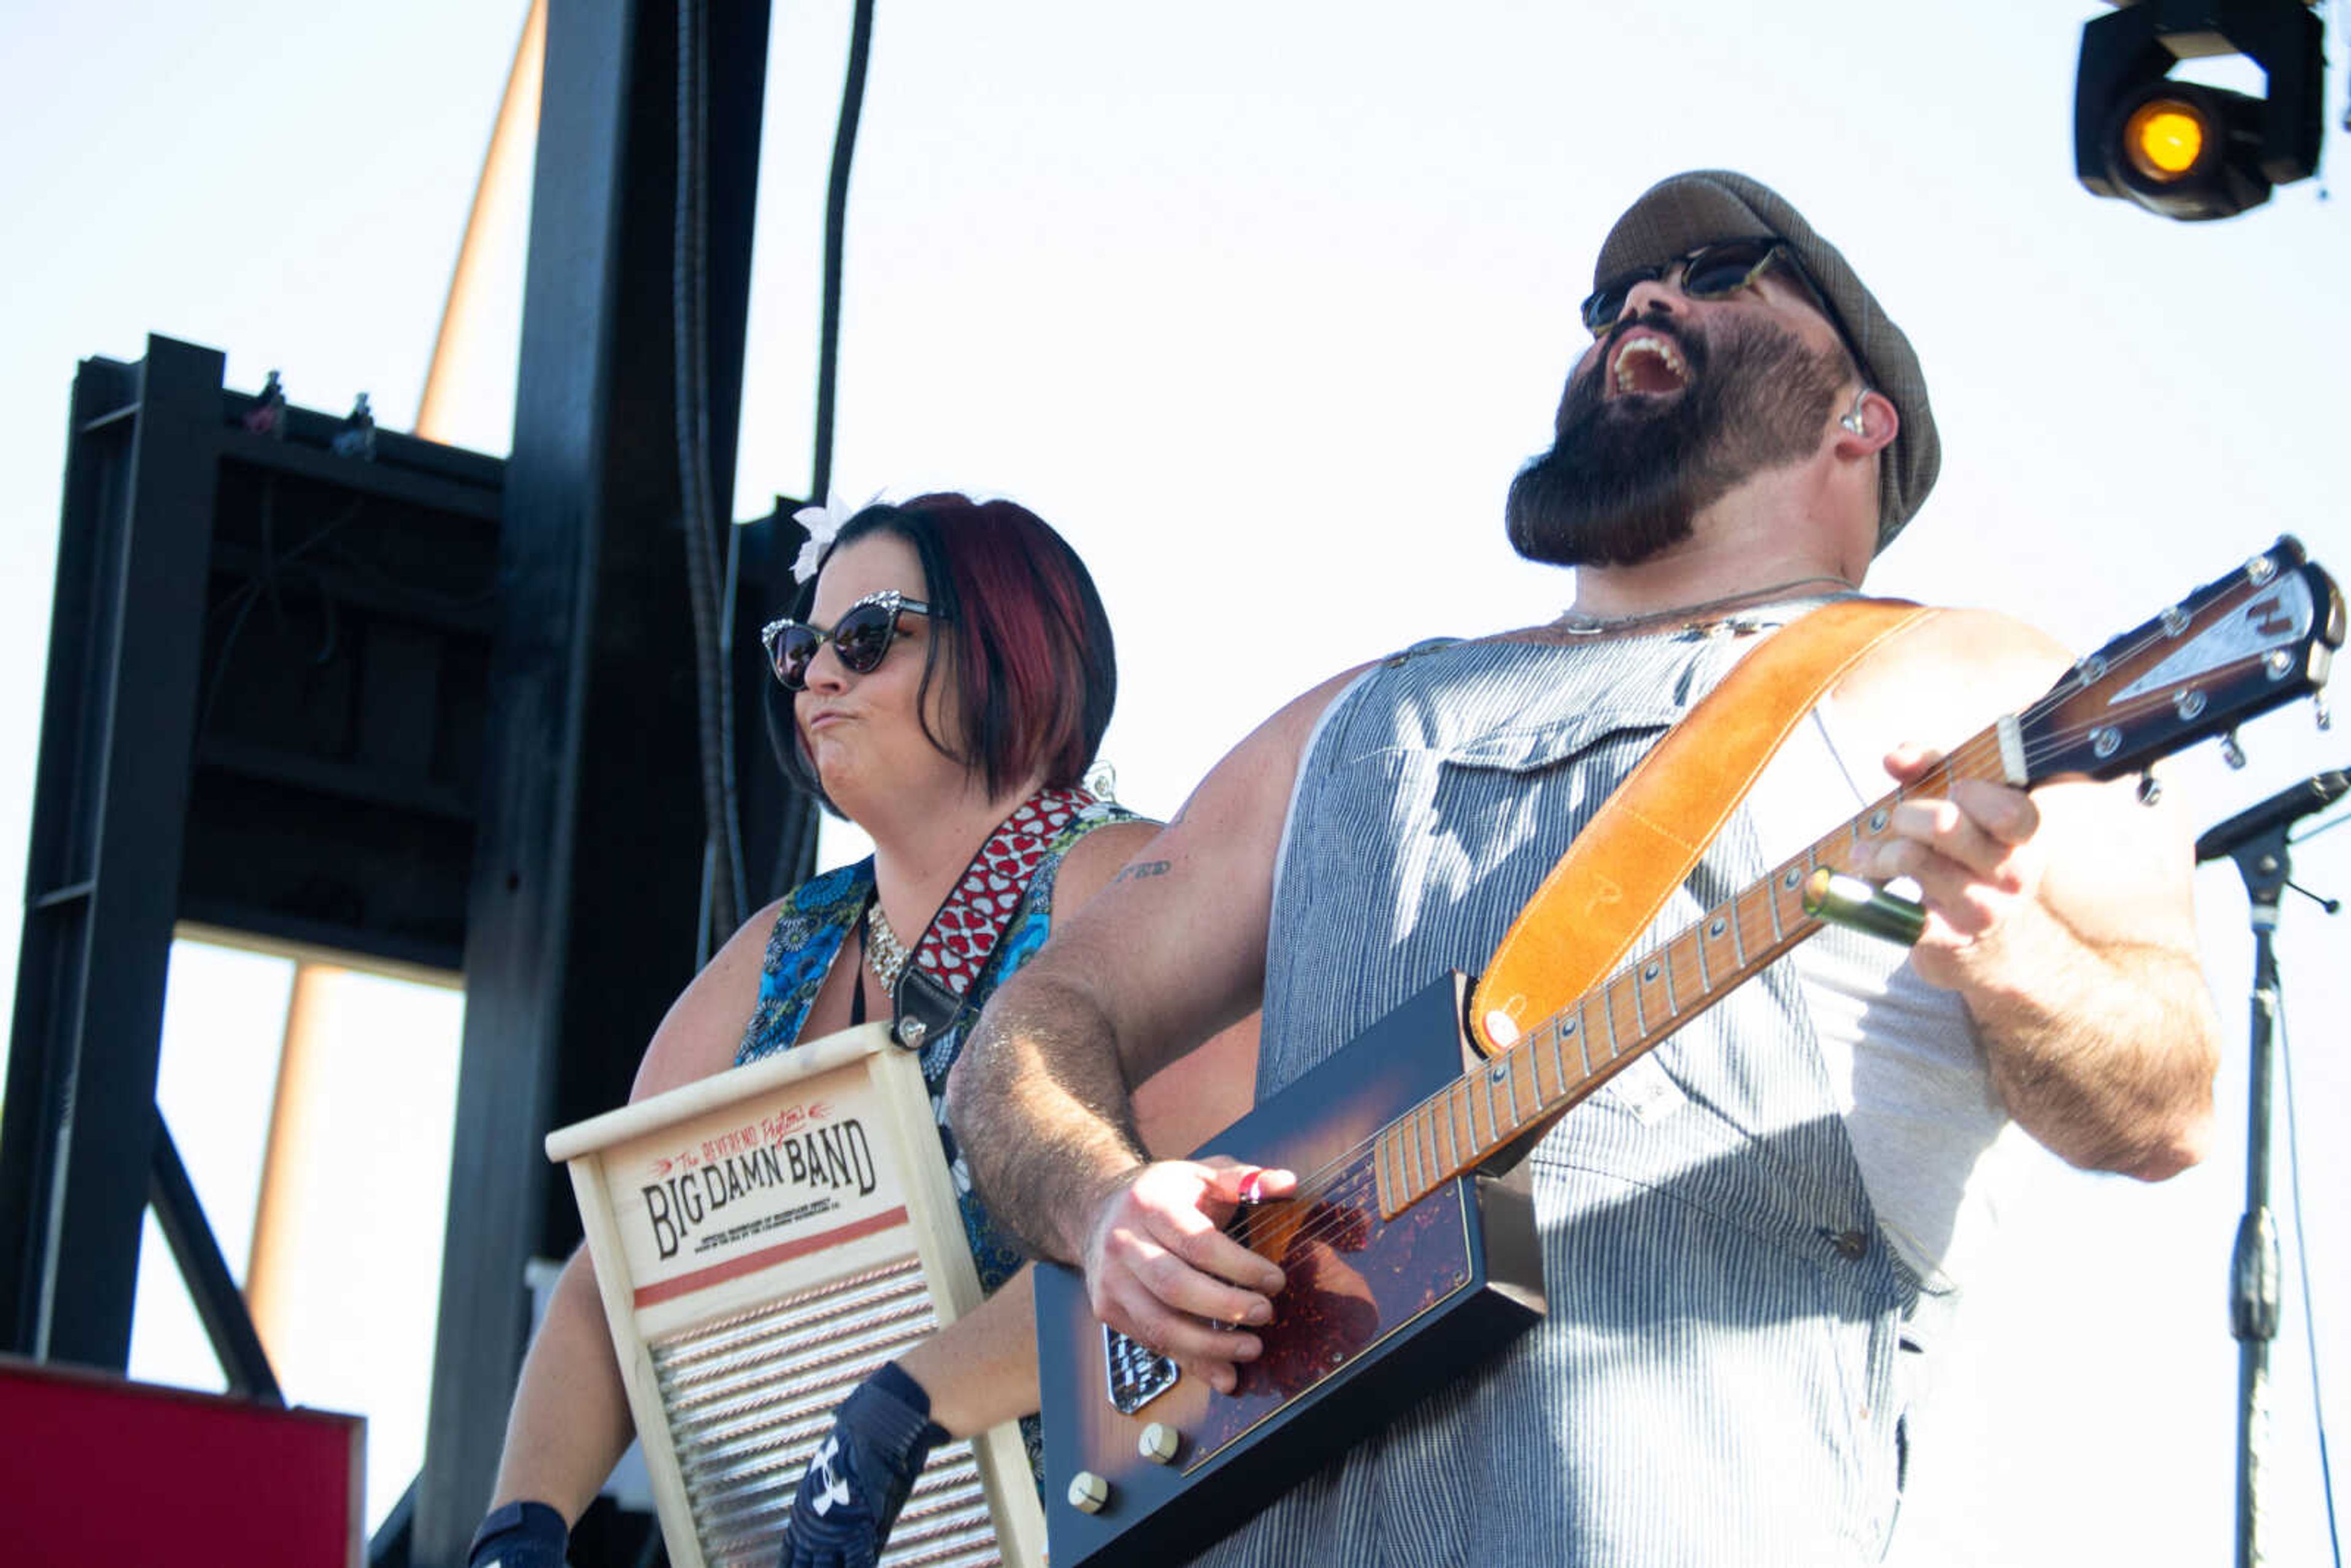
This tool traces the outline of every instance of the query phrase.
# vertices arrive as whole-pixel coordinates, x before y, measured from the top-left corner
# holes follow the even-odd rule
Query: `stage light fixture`
[[[2085,27],[2077,81],[2074,144],[2077,178],[2097,195],[2126,198],[2163,215],[2191,221],[2230,216],[2267,201],[2273,186],[2309,177],[2318,165],[2324,77],[2323,28],[2307,0],[2124,0],[2111,15],[2095,19]],[[2182,59],[2242,54],[2262,68],[2268,81],[2265,98],[2169,78],[2171,70]]]
[[[2214,153],[2213,120],[2195,100],[2164,92],[2149,99],[2132,110],[2124,122],[2122,149],[2137,174],[2157,183],[2167,183],[2189,177]]]

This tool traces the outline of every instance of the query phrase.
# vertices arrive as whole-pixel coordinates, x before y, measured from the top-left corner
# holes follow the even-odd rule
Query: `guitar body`
[[[1040,1265],[1036,1284],[1050,1559],[1056,1567],[1185,1561],[1240,1525],[1305,1473],[1531,1326],[1545,1310],[1531,1203],[1522,1181],[1471,1174],[1453,1178],[1389,1222],[1380,1218],[1371,1142],[1384,1125],[1463,1073],[1462,977],[1437,981],[1213,1141],[1215,1152],[1297,1172],[1312,1193],[1246,1210],[1233,1231],[1285,1270],[1289,1281],[1261,1337],[1266,1352],[1226,1396],[1127,1341],[1093,1318],[1081,1277],[1060,1265]],[[1091,1514],[1069,1502],[1071,1481],[1083,1471],[1107,1482],[1107,1499]],[[1173,1454],[1165,1463],[1145,1457],[1140,1445],[1153,1427],[1175,1436]]]

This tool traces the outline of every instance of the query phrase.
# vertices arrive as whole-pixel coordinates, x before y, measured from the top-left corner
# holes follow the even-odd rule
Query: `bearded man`
[[[1291,1174],[1225,1160],[1149,1162],[1134,1134],[1126,1088],[1260,1004],[1259,1099],[1277,1094],[1448,968],[1478,973],[1560,854],[1660,736],[1751,651],[1856,585],[1928,494],[1940,458],[1923,376],[1910,345],[1844,258],[1781,196],[1743,175],[1708,171],[1665,180],[1628,209],[1604,243],[1584,318],[1596,338],[1569,375],[1552,447],[1510,486],[1507,526],[1523,555],[1576,569],[1574,605],[1554,623],[1412,648],[1322,684],[1278,712],[1217,767],[1159,839],[997,997],[951,1084],[950,1115],[989,1206],[1046,1255],[1081,1267],[1095,1314],[1227,1392],[1261,1354],[1282,1271],[1219,1229],[1238,1206],[1293,1191]],[[1891,1544],[1924,1372],[1986,1237],[1983,1178],[2012,1126],[2078,1166],[2161,1180],[2199,1159],[2209,1137],[2218,1028],[2195,955],[2186,831],[2124,785],[2061,780],[2032,789],[1963,779],[1938,796],[1907,798],[1852,851],[1860,876],[1915,882],[1926,924],[1913,947],[1832,928],[1771,966],[1576,1106],[1524,1158],[1549,1305],[1540,1323],[1303,1480],[1207,1554],[1214,1563],[1829,1564],[1881,1561]],[[1896,786],[1924,779],[1949,745],[2037,697],[2071,663],[2064,649],[2002,616],[1933,612],[1868,652],[1809,707],[1656,921],[1676,933]],[[1525,1019],[1486,1019],[1499,1045]]]

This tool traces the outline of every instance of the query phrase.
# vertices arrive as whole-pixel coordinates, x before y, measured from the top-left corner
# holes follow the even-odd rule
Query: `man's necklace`
[[[1570,636],[1589,637],[1632,632],[1678,622],[1683,632],[1696,632],[1732,619],[1715,612],[1771,602],[1792,590],[1820,584],[1833,584],[1845,592],[1857,591],[1856,585],[1834,574],[1816,574],[1700,601],[1625,616],[1599,617],[1568,609],[1552,623]]]

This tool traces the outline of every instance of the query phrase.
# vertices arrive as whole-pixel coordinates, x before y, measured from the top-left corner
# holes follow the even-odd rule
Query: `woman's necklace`
[[[1628,616],[1596,617],[1569,609],[1553,623],[1569,635],[1586,637],[1635,631],[1655,625],[1681,621],[1684,631],[1697,631],[1710,623],[1709,612],[1770,601],[1792,590],[1827,582],[1847,592],[1857,591],[1855,585],[1834,574],[1816,574],[1700,601]]]
[[[885,991],[894,994],[898,981],[911,957],[908,950],[898,937],[886,916],[877,896],[869,906],[866,950],[866,959]]]

